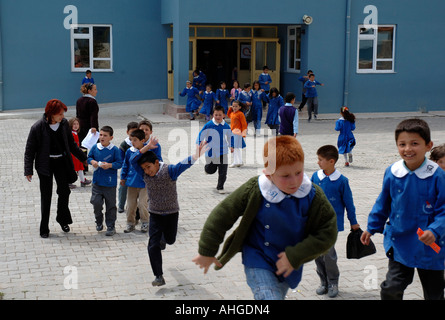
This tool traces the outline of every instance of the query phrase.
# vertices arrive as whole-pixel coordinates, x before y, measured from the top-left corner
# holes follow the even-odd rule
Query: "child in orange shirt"
[[[227,114],[231,120],[231,130],[233,134],[234,138],[234,150],[233,163],[229,167],[231,168],[236,167],[240,167],[243,165],[242,158],[242,149],[246,147],[244,139],[246,137],[247,129],[247,122],[244,114],[241,110],[240,111],[241,107],[238,100],[234,100],[232,105],[229,109]]]

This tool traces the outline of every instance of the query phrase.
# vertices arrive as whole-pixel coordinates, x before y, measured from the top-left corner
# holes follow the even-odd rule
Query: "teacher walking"
[[[64,103],[57,99],[53,99],[47,102],[43,117],[32,126],[27,140],[24,158],[24,175],[30,183],[33,175],[33,166],[35,161],[35,168],[38,174],[40,182],[41,204],[41,212],[40,235],[43,238],[48,238],[49,234],[49,221],[53,184],[53,176],[56,182],[58,198],[57,205],[57,213],[56,220],[60,225],[64,232],[70,232],[69,224],[73,223],[69,207],[69,199],[70,191],[69,184],[77,181],[77,175],[74,168],[71,154],[85,163],[87,158],[74,141],[68,122],[64,117],[67,108]]]

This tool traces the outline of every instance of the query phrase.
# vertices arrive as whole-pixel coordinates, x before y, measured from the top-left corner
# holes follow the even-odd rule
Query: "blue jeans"
[[[284,300],[286,296],[289,286],[285,281],[281,282],[276,275],[272,271],[260,268],[253,268],[244,266],[245,271],[247,283],[251,289],[255,300]]]

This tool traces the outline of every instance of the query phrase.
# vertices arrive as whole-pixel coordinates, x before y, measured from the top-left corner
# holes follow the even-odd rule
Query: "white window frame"
[[[357,48],[357,64],[356,69],[357,73],[395,73],[395,51],[396,45],[395,47],[396,41],[396,25],[378,25],[376,30],[374,28],[374,34],[360,34],[360,29],[364,28],[364,25],[358,25]],[[393,27],[393,39],[392,58],[387,58],[385,59],[381,58],[377,58],[378,40],[378,27]],[[360,40],[373,40],[373,58],[372,65],[373,65],[372,69],[359,69],[360,58],[359,54],[360,54]],[[392,69],[388,70],[377,70],[377,62],[383,62],[386,61],[392,61]]]
[[[295,58],[297,57],[297,29],[300,29],[300,36],[301,38],[301,25],[292,25],[287,27],[287,55],[286,68],[287,72],[294,73],[301,73],[301,45],[300,48],[300,57],[299,59]],[[289,66],[290,54],[291,53],[290,48],[290,43],[293,39],[295,44],[294,50],[294,54],[293,58],[294,64],[296,67],[298,61],[300,65],[300,69],[295,68],[297,67],[292,68]],[[290,35],[290,30],[292,29],[296,30],[294,35]],[[300,38],[300,43],[301,43],[301,39]]]
[[[85,72],[88,70],[95,72],[113,72],[113,32],[111,24],[79,24],[72,27],[70,31],[71,51],[71,72]],[[95,58],[93,55],[94,46],[93,31],[93,27],[106,27],[110,28],[110,58]],[[90,67],[84,68],[75,68],[75,63],[74,40],[76,39],[89,39],[89,47]],[[100,69],[94,68],[94,61],[110,61],[110,69]],[[74,33],[75,27],[84,28],[89,28],[89,34],[82,34]]]

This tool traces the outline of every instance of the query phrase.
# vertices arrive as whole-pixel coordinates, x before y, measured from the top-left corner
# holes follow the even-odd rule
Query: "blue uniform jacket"
[[[435,270],[443,270],[445,254],[445,172],[435,163],[426,159],[421,167],[411,172],[405,165],[403,160],[398,161],[386,169],[384,176],[382,190],[375,203],[369,215],[367,229],[371,234],[378,233],[384,233],[384,247],[388,256],[398,262],[408,267]],[[439,255],[431,248],[418,240],[417,229],[432,231],[436,238],[436,242],[441,248]]]
[[[219,105],[223,106],[226,114],[227,114],[228,108],[228,99],[230,98],[230,94],[229,90],[225,89],[217,89],[216,94],[216,100],[219,101]]]
[[[309,98],[317,97],[318,95],[316,88],[312,86],[321,85],[321,83],[317,81],[318,80],[312,81],[309,80],[304,83],[304,87],[306,90],[305,95],[308,99]]]
[[[264,97],[269,104],[265,122],[266,124],[275,125],[280,124],[278,113],[280,108],[285,104],[283,99],[280,94],[278,96],[274,98],[270,97],[270,93]]]
[[[198,109],[201,104],[201,102],[198,98],[199,94],[199,90],[194,87],[187,88],[186,86],[180,94],[181,98],[187,95],[186,112],[191,112],[197,109]]]
[[[222,123],[217,123],[212,119],[204,125],[199,134],[195,143],[199,145],[203,141],[207,141],[209,150],[206,152],[206,156],[211,158],[215,156],[215,158],[228,153],[229,144],[233,149],[234,145],[234,138],[230,127],[223,119]]]
[[[112,163],[112,168],[106,169],[98,168],[94,170],[92,183],[100,186],[111,187],[117,187],[117,172],[122,166],[123,161],[121,157],[121,153],[118,147],[114,146],[111,142],[107,147],[103,147],[101,143],[98,143],[92,147],[89,152],[87,161],[90,165],[92,160],[110,163]]]
[[[270,91],[270,84],[272,81],[270,74],[262,73],[259,77],[260,88],[265,90],[266,91]],[[267,82],[268,82],[268,84],[264,83]]]
[[[335,130],[340,131],[337,142],[338,150],[340,154],[350,153],[354,147],[356,143],[355,137],[352,132],[356,127],[355,122],[351,122],[346,120],[342,117],[336,121]]]
[[[350,188],[348,179],[337,170],[329,176],[324,173],[322,169],[312,174],[311,181],[321,187],[336,212],[337,220],[337,225],[338,231],[344,231],[344,213],[346,208],[348,219],[351,225],[357,224],[356,211],[353,201],[352,192]]]
[[[214,101],[216,101],[216,96],[214,92],[212,91],[208,92],[206,91],[202,93],[201,98],[204,100],[203,105],[203,106],[200,111],[201,114],[204,114],[208,116],[212,113],[213,109]]]

